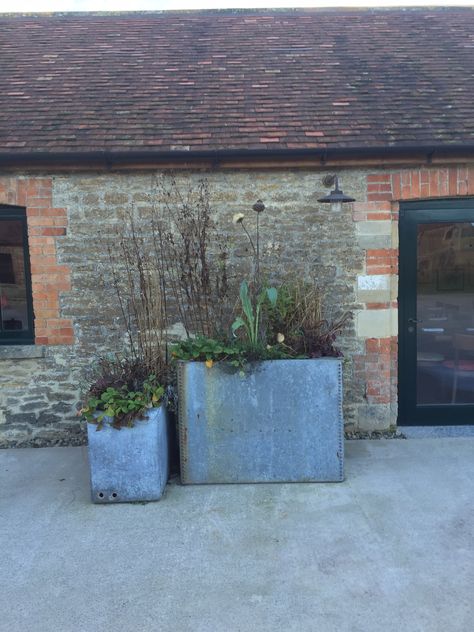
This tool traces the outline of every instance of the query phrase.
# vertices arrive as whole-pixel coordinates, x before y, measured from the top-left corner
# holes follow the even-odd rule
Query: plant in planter
[[[258,221],[264,206],[258,202],[254,209],[257,213],[257,232],[255,241],[245,226],[243,214],[234,215],[234,223],[242,225],[254,252],[253,281],[240,284],[240,309],[233,322],[230,337],[189,339],[174,346],[173,355],[178,361],[178,386],[181,475],[183,483],[209,483],[303,481],[341,481],[344,477],[343,465],[342,372],[341,354],[334,345],[335,337],[347,320],[347,315],[332,325],[321,318],[319,296],[311,286],[301,283],[264,284],[261,279]]]
[[[318,292],[309,284],[278,281],[275,270],[264,270],[260,245],[260,216],[265,208],[260,201],[253,207],[256,214],[255,236],[247,227],[243,213],[234,215],[234,223],[243,229],[252,253],[252,267],[239,284],[236,274],[228,274],[228,243],[210,209],[208,183],[203,181],[183,194],[172,176],[158,183],[159,195],[150,194],[149,218],[131,211],[110,251],[114,283],[125,325],[130,355],[147,368],[140,387],[108,383],[93,396],[91,409],[99,407],[96,423],[102,427],[93,437],[110,430],[120,437],[127,431],[134,435],[139,425],[139,410],[155,387],[166,384],[167,342],[179,321],[186,336],[172,348],[172,356],[177,360],[181,478],[184,483],[295,481],[337,481],[343,479],[343,443],[341,361],[333,340],[347,317],[332,324],[321,318]],[[137,419],[133,426],[116,430],[117,415]],[[116,413],[112,424],[106,423],[107,411]],[[239,294],[237,308],[231,297]],[[109,490],[104,496],[117,500]]]
[[[165,399],[165,387],[155,374],[151,374],[146,364],[136,359],[131,360],[117,356],[111,360],[102,358],[98,366],[99,376],[90,386],[81,412],[87,421],[92,500],[97,503],[158,500],[162,495],[168,479],[168,416]]]
[[[162,495],[169,476],[169,434],[171,430],[165,393],[170,380],[167,358],[167,344],[164,336],[167,320],[166,303],[163,290],[161,260],[152,257],[153,251],[148,248],[145,235],[136,224],[131,212],[108,245],[110,271],[125,335],[125,343],[117,341],[125,350],[100,360],[95,368],[95,374],[89,384],[81,411],[87,422],[92,498],[93,502],[157,501]]]

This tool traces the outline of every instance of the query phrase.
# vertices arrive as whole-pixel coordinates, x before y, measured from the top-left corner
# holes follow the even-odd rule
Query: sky
[[[354,7],[369,6],[373,7],[394,6],[467,6],[474,5],[474,0],[352,0],[194,0],[0,0],[0,13],[11,12],[90,11],[125,11],[148,10],[237,8],[284,7]]]

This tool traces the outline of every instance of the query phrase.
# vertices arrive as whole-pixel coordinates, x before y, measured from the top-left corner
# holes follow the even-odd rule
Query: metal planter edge
[[[234,369],[223,363],[217,363],[210,370],[201,362],[180,362],[178,366],[179,435],[182,484],[280,482],[339,482],[344,480],[344,427],[342,409],[342,360],[338,358],[321,358],[317,359],[267,361],[249,364],[243,377]]]
[[[98,432],[94,424],[87,423],[88,441],[88,453],[90,470],[91,496],[92,502],[99,503],[148,501],[159,500],[162,496],[169,476],[168,447],[168,413],[164,405],[146,412],[143,420],[137,420],[133,427],[118,430],[107,424]]]

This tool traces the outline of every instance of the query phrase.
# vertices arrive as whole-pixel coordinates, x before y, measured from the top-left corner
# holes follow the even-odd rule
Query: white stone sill
[[[29,345],[0,345],[0,360],[17,360],[26,359],[24,360],[41,358],[45,357],[46,347],[43,345],[37,345],[31,344]]]

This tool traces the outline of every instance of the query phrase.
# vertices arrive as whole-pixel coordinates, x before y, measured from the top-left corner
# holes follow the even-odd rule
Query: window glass
[[[418,385],[417,396],[418,404],[474,404],[474,225],[468,222],[419,224],[417,236],[417,381]]]
[[[17,339],[20,343],[28,335],[32,337],[30,286],[28,272],[25,265],[27,250],[25,230],[26,217],[21,217],[21,209],[16,212],[0,209],[0,340],[7,340]],[[19,217],[14,217],[15,213]]]

